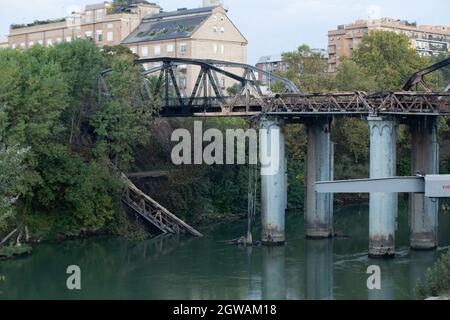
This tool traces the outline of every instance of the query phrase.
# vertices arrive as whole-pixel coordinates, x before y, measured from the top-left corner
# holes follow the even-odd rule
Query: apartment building
[[[274,55],[261,56],[256,64],[256,67],[261,70],[271,73],[283,73],[288,71],[288,67],[287,63],[283,59],[283,54],[278,54]],[[328,61],[328,53],[326,49],[320,48],[311,48],[310,50],[311,54],[318,54],[324,62]],[[269,74],[258,73],[258,79],[262,85],[266,86],[269,85]]]
[[[288,66],[283,60],[282,54],[277,54],[275,55],[269,55],[260,57],[256,65],[258,69],[271,73],[278,73],[276,72],[282,73],[287,71]],[[258,81],[264,86],[269,86],[269,75],[260,73],[258,75]]]
[[[44,21],[39,21],[26,25],[12,25],[10,29],[10,33],[8,37],[8,46],[11,48],[28,48],[35,44],[40,44],[44,46],[50,46],[56,43],[69,42],[73,39],[91,39],[100,46],[109,45],[117,45],[131,33],[137,27],[144,16],[154,13],[159,13],[161,9],[157,4],[144,2],[139,4],[134,5],[114,6],[111,2],[98,3],[100,4],[87,5],[84,11],[80,12],[75,12],[63,19]]]
[[[221,6],[211,6],[193,9],[179,9],[175,11],[147,15],[142,21],[138,28],[122,41],[122,44],[128,47],[142,58],[169,57],[175,57],[193,59],[212,59],[243,63],[247,63],[247,40],[229,18],[225,9]],[[186,65],[178,67],[177,76],[182,94],[188,96],[194,87],[199,69],[195,66]],[[234,84],[232,80],[219,75],[219,81],[222,88],[226,89]],[[240,72],[229,67],[227,70],[233,72]],[[156,65],[149,65],[146,67],[153,67]]]
[[[349,57],[354,49],[360,44],[364,36],[374,31],[389,31],[404,34],[410,39],[412,47],[416,49],[419,54],[425,56],[437,55],[450,52],[450,27],[444,26],[420,26],[415,23],[387,18],[380,19],[358,20],[350,24],[341,25],[335,30],[328,31],[328,47],[329,59],[328,57],[329,72],[336,72],[340,57]]]

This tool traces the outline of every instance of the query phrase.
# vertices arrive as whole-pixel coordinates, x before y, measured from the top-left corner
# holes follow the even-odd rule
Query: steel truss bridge
[[[450,58],[417,72],[408,81],[400,91],[372,93],[359,92],[303,93],[290,81],[247,65],[213,60],[192,60],[166,57],[162,58],[137,60],[136,64],[144,66],[141,75],[140,96],[132,97],[139,105],[156,107],[162,117],[248,116],[259,117],[261,127],[280,129],[289,122],[305,122],[307,129],[307,150],[305,162],[305,232],[307,239],[327,238],[333,236],[333,198],[327,194],[318,194],[315,189],[316,182],[333,180],[334,155],[330,126],[334,116],[365,117],[368,123],[370,144],[370,178],[375,179],[395,178],[396,168],[397,121],[408,122],[411,134],[411,172],[432,175],[437,173],[439,168],[438,123],[438,116],[450,115],[450,85],[442,92],[431,92],[425,77],[430,73],[450,65]],[[267,134],[276,141],[271,147],[279,156],[278,169],[272,176],[261,174],[261,199],[262,243],[272,245],[285,243],[285,217],[287,184],[284,131],[269,130]],[[388,191],[380,193],[371,193],[369,208],[369,255],[377,257],[393,256],[395,252],[395,234],[398,208],[396,196]],[[198,237],[202,235],[128,182],[128,188],[121,199],[126,205],[161,231],[167,233],[187,232]],[[437,247],[437,225],[438,203],[421,194],[412,194],[410,210],[410,238],[411,248],[419,250],[431,250]],[[257,73],[268,77],[272,83],[277,82],[283,84],[284,92],[277,94],[265,93],[258,81]],[[106,99],[114,98],[105,79],[112,70],[105,70],[99,78],[99,91]],[[191,75],[197,70],[195,85],[191,89],[179,79],[188,69]],[[223,78],[232,79],[224,83],[235,83],[233,91],[224,92]]]
[[[373,93],[359,92],[303,93],[289,80],[277,76],[249,65],[223,61],[211,60],[195,60],[179,58],[163,57],[161,58],[143,59],[137,60],[136,64],[144,66],[145,71],[142,72],[142,95],[144,99],[154,102],[158,105],[161,117],[224,116],[253,116],[261,114],[275,115],[288,117],[305,116],[331,115],[335,116],[342,115],[391,114],[414,115],[450,115],[450,84],[444,92],[431,92],[430,88],[425,81],[425,75],[450,64],[450,58],[416,73],[399,92],[385,92]],[[178,75],[183,73],[182,69],[188,66],[197,71],[195,84],[191,92],[186,92],[181,84]],[[258,73],[268,77],[272,83],[278,82],[284,86],[284,93],[275,94],[265,94],[257,78]],[[225,90],[219,81],[219,77],[231,79],[236,85],[236,95],[230,96]],[[106,96],[110,95],[105,79],[112,70],[108,69],[102,72],[99,83],[101,93]],[[226,72],[225,68],[236,70],[240,72]],[[410,91],[413,87],[417,91]],[[418,91],[420,86],[423,91]]]

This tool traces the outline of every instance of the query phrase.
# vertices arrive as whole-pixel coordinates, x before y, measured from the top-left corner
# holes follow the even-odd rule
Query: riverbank
[[[0,247],[0,260],[13,258],[30,255],[32,251],[32,247],[30,245],[26,244],[22,244],[18,246],[8,246]]]

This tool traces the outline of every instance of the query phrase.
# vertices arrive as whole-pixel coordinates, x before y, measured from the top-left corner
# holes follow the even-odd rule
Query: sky
[[[295,50],[300,44],[307,44],[314,48],[327,48],[327,31],[335,29],[337,25],[349,23],[358,19],[389,17],[416,22],[421,25],[450,25],[450,0],[445,0],[225,0],[225,4],[229,11],[229,15],[232,20],[248,40],[248,58],[250,64],[255,64],[260,56],[280,53]],[[27,23],[37,20],[63,17],[74,11],[81,11],[86,4],[103,2],[100,0],[0,0],[0,36],[8,34],[10,24]],[[157,2],[166,11],[175,10],[182,7],[193,8],[202,6],[202,0],[161,0],[149,2]]]

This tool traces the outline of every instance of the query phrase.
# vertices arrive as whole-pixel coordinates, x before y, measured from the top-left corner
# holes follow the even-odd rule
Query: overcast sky
[[[249,62],[254,64],[261,55],[274,54],[293,50],[303,43],[308,44],[312,47],[327,48],[327,31],[336,28],[337,25],[351,22],[357,19],[364,19],[369,17],[389,17],[416,21],[420,24],[427,24],[450,25],[450,0],[445,0],[225,0],[225,4],[229,10],[229,15],[248,40]],[[96,0],[0,0],[0,35],[8,35],[10,23],[27,23],[39,19],[44,19],[64,17],[70,12],[82,10],[86,4],[101,2]],[[195,8],[202,5],[202,0],[161,0],[157,2],[167,11],[183,7]]]

